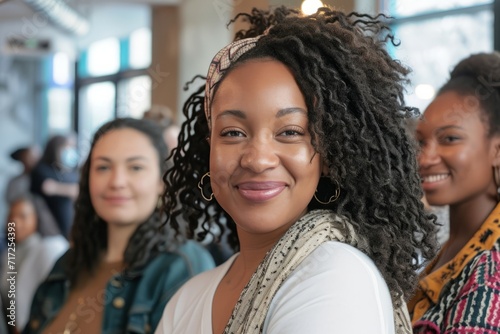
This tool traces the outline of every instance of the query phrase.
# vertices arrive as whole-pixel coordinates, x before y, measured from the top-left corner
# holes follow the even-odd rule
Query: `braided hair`
[[[161,127],[149,120],[142,120],[130,118],[119,118],[102,125],[94,136],[88,157],[82,168],[79,195],[75,204],[75,218],[71,233],[71,238],[73,245],[69,254],[66,270],[73,287],[82,276],[81,272],[92,273],[100,262],[102,254],[107,250],[107,223],[98,216],[91,202],[89,186],[89,179],[92,153],[95,146],[103,136],[112,131],[122,129],[132,129],[140,132],[148,138],[158,155],[160,166],[160,171],[162,175],[168,168],[170,163],[164,159],[168,154],[168,150],[163,138]],[[124,255],[125,270],[124,274],[132,275],[133,271],[142,267],[159,253],[170,247],[174,247],[173,240],[167,240],[166,228],[162,227],[163,223],[160,211],[156,210],[143,224],[139,225],[129,240]]]
[[[434,217],[426,215],[421,199],[423,195],[417,170],[416,145],[405,129],[405,120],[419,112],[404,105],[403,90],[409,70],[391,58],[384,47],[386,42],[395,42],[389,30],[383,23],[384,16],[373,17],[356,13],[346,14],[325,8],[308,17],[303,17],[282,7],[272,12],[253,10],[251,14],[239,15],[246,19],[250,26],[248,30],[238,32],[236,39],[257,36],[271,27],[257,42],[256,46],[241,56],[226,73],[251,59],[270,58],[283,63],[290,69],[306,100],[312,144],[329,168],[328,178],[321,178],[318,190],[320,199],[332,196],[337,183],[341,186],[339,200],[326,206],[311,200],[308,209],[327,208],[350,219],[357,233],[368,240],[370,250],[368,254],[379,268],[391,291],[409,299],[418,280],[417,271],[422,265],[418,258],[430,259],[435,255],[436,247]],[[187,100],[182,110],[187,120],[183,123],[177,149],[173,153],[174,167],[167,171],[163,179],[167,182],[165,209],[171,226],[180,232],[182,221],[187,221],[186,231],[189,237],[202,237],[216,227],[227,232],[229,243],[238,250],[238,240],[234,221],[220,206],[215,199],[208,201],[201,197],[197,183],[209,169],[209,129],[204,111],[203,87],[199,87]]]

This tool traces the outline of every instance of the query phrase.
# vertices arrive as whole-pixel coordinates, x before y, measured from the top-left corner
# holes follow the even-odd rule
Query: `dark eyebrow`
[[[435,132],[439,133],[449,129],[453,129],[464,130],[463,127],[462,127],[455,125],[446,125],[448,126],[444,126],[436,130],[438,131]]]
[[[306,115],[307,115],[307,113],[304,109],[295,107],[290,107],[292,108],[288,108],[280,109],[276,115],[276,119],[292,113],[300,113]],[[237,118],[246,119],[246,117],[245,113],[239,110],[226,110],[222,112],[215,118],[217,119],[221,117],[229,116],[229,115],[237,117]]]
[[[132,156],[134,157],[127,158],[126,161],[129,162],[140,160],[147,160],[147,158],[143,156]],[[97,156],[99,157],[95,157],[94,160],[102,160],[106,162],[111,162],[111,159],[101,156]]]
[[[461,127],[456,125],[447,125],[442,127],[441,127],[436,130],[436,134],[437,132],[438,134],[444,131],[451,129],[456,129],[464,131],[465,130]],[[418,129],[416,129],[415,132],[416,134],[420,134],[422,132]]]
[[[307,111],[301,108],[296,107],[292,107],[290,108],[286,108],[279,110],[277,114],[276,115],[277,118],[282,117],[289,114],[294,113],[299,113],[303,114],[307,116]]]
[[[246,114],[239,110],[226,110],[217,115],[216,119],[227,116],[234,116],[238,118],[245,119],[246,119]]]

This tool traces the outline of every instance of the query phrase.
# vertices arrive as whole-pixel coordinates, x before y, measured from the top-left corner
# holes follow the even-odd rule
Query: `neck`
[[[267,234],[257,234],[249,233],[238,228],[238,235],[240,243],[240,248],[239,253],[232,266],[233,273],[237,273],[237,275],[245,285],[251,276],[262,261],[268,252],[275,244],[279,238],[271,237]],[[234,282],[238,282],[238,279],[233,279]]]
[[[293,224],[297,222],[302,217],[308,213],[304,211],[287,223],[274,230],[260,233],[250,232],[242,229],[237,226],[237,230],[240,246],[240,253],[237,260],[243,260],[253,272],[264,258],[267,254],[281,238]]]
[[[118,262],[124,260],[124,254],[129,241],[137,226],[133,225],[127,225],[107,224],[108,231],[107,248],[104,258],[104,262]]]
[[[473,200],[453,205],[450,205],[450,242],[461,242],[465,245],[473,236],[481,226],[497,204],[496,199],[492,197],[490,198],[481,197]]]

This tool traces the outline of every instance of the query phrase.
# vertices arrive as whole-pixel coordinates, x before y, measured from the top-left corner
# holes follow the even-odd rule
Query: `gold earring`
[[[207,201],[209,202],[210,201],[213,199],[213,191],[208,198],[204,195],[203,188],[205,186],[204,183],[204,179],[205,177],[209,177],[210,179],[210,172],[208,172],[203,175],[198,184],[198,188],[200,189],[201,196]]]
[[[327,202],[323,201],[320,200],[316,195],[318,191],[317,188],[314,195],[314,199],[319,203],[325,205],[332,203],[338,199],[340,195],[340,186],[337,180],[334,179],[335,184],[336,182],[336,187],[334,195],[330,196]],[[331,180],[327,177],[325,176],[321,176],[326,178],[330,181]]]

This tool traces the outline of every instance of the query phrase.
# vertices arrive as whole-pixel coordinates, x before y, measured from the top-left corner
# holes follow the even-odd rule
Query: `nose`
[[[279,165],[280,158],[277,154],[275,145],[272,140],[268,140],[261,138],[256,138],[251,140],[251,141],[247,147],[243,149],[241,160],[241,167],[252,171],[255,173],[261,173],[268,169],[271,169]]]
[[[418,158],[419,167],[423,169],[427,168],[436,164],[440,161],[440,157],[438,148],[436,144],[432,143],[429,143],[423,146],[422,145]]]
[[[109,184],[112,188],[120,188],[124,186],[125,186],[127,178],[125,170],[123,170],[123,168],[120,168],[116,167],[112,169],[110,177]]]

